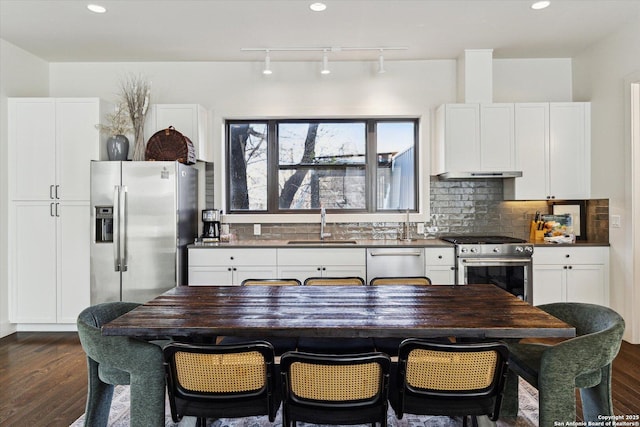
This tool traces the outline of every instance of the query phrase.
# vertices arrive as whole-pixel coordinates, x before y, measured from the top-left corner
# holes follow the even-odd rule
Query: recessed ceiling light
[[[531,7],[532,9],[536,10],[540,10],[545,8],[549,6],[550,5],[550,1],[545,1],[538,1],[532,4]]]
[[[106,12],[106,8],[102,6],[95,4],[89,4],[86,8],[95,13],[104,13]]]
[[[309,6],[312,11],[319,12],[326,10],[327,7],[326,4],[319,2],[315,2],[317,3],[313,3]]]

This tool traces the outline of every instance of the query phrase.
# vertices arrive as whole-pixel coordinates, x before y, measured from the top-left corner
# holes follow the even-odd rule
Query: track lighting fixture
[[[264,62],[263,74],[268,75],[273,73],[270,67],[270,52],[313,52],[320,51],[323,53],[321,74],[330,74],[331,71],[328,66],[328,53],[344,53],[350,51],[379,51],[378,60],[378,73],[385,73],[386,71],[384,67],[384,51],[395,50],[407,50],[407,47],[276,47],[272,48],[241,48],[241,51],[252,52],[265,52],[266,54]]]
[[[263,72],[264,75],[271,75],[272,73],[272,71],[270,67],[270,61],[269,50],[266,51],[265,62]]]
[[[323,54],[322,67],[321,74],[326,75],[326,74],[330,74],[331,72],[328,67],[328,60],[327,51],[325,50]]]
[[[378,73],[381,74],[385,73],[386,71],[384,67],[384,59],[382,51],[382,49],[378,58]]]

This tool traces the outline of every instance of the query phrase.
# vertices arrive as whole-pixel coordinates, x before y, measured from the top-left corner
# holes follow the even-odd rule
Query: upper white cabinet
[[[90,219],[89,210],[90,188],[90,160],[99,160],[100,146],[104,142],[95,126],[111,106],[96,98],[9,98],[8,103],[8,157],[7,162],[9,185],[8,251],[10,311],[10,320],[15,323],[62,323],[75,324],[78,313],[90,303],[89,282],[89,265]]]
[[[534,199],[582,199],[590,197],[590,103],[526,103],[515,105],[515,131],[516,165],[517,170],[522,170],[523,176],[514,180],[504,181],[505,199],[525,200]]]
[[[8,102],[9,168],[9,199],[14,200],[36,200],[61,199],[67,201],[90,200],[89,174],[90,160],[99,160],[101,146],[106,142],[94,125],[100,123],[110,106],[97,98],[10,98]]]
[[[502,172],[515,170],[514,123],[514,104],[446,104],[439,107],[436,111],[436,140],[434,145],[432,173],[437,174],[448,172]]]
[[[160,130],[173,126],[178,131],[190,139],[194,145],[196,159],[204,161],[212,161],[209,145],[209,112],[203,106],[195,104],[155,104],[150,107],[147,117],[145,127],[145,140],[149,140],[153,134]]]

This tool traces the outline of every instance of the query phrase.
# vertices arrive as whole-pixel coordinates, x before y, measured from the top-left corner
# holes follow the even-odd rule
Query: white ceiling
[[[0,37],[48,61],[254,61],[264,59],[264,53],[244,52],[240,48],[273,48],[310,47],[323,48],[407,46],[408,50],[384,52],[386,60],[454,59],[465,49],[493,48],[495,58],[571,57],[640,15],[640,0],[553,0],[549,8],[539,11],[530,10],[530,0],[326,0],[327,10],[321,13],[313,12],[308,7],[311,0],[0,0]],[[318,59],[322,55],[317,52],[271,52],[271,61]],[[343,51],[330,54],[330,60],[351,60],[377,58],[377,51]],[[88,3],[101,4],[109,10],[104,14],[94,14],[85,9]]]

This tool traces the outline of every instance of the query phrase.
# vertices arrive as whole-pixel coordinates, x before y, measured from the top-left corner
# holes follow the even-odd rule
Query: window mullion
[[[279,191],[278,187],[279,171],[278,131],[276,120],[270,120],[268,123],[268,149],[267,153],[268,173],[267,185],[268,191],[268,198],[267,209],[269,213],[279,213]]]

